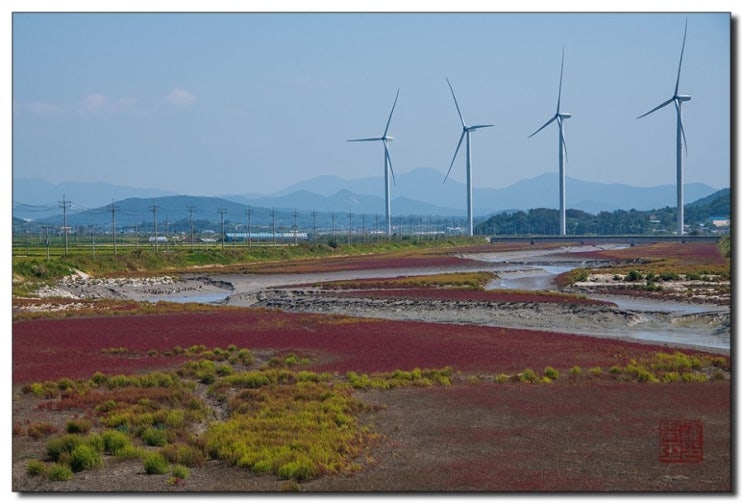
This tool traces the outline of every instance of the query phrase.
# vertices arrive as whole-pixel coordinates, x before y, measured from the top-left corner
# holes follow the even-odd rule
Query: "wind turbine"
[[[561,112],[560,108],[561,100],[561,92],[564,64],[564,47],[562,47],[562,55],[561,68],[556,113],[546,123],[528,137],[529,139],[556,120],[559,131],[559,203],[560,225],[560,235],[566,235],[566,218],[565,173],[565,165],[567,161],[567,152],[564,135],[563,126],[563,120],[571,117],[571,113]]]
[[[387,135],[393,113],[399,94],[399,89],[398,89],[385,129],[381,137],[356,139],[348,140],[350,142],[382,141],[384,148],[384,164],[385,186],[385,196],[387,227],[387,235],[392,236],[392,228],[390,204],[390,193],[389,176],[391,173],[393,182],[395,184],[395,179],[390,156],[387,145],[387,141],[393,141],[393,137]]]
[[[470,133],[475,130],[493,126],[492,124],[467,126],[462,115],[452,86],[447,77],[446,79],[452,94],[462,126],[462,132],[448,171],[444,180],[445,183],[451,171],[460,147],[465,136],[467,140],[466,145],[466,162],[468,221],[468,235],[473,237],[473,209],[472,198],[473,192],[471,166],[471,150]]]
[[[691,100],[691,96],[687,95],[679,95],[679,89],[680,75],[686,38],[688,19],[685,23],[684,34],[679,62],[676,82],[673,96],[648,112],[639,116],[638,119],[646,116],[672,103],[675,105],[677,118],[677,138],[676,155],[677,159],[676,163],[677,171],[677,234],[680,236],[684,234],[684,213],[683,180],[683,166],[682,145],[685,152],[686,150],[686,140],[682,120],[682,102]]]

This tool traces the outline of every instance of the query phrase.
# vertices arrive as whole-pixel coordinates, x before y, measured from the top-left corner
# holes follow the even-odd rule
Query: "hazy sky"
[[[13,13],[12,17],[12,117],[13,177],[39,177],[53,182],[86,181],[159,188],[199,195],[273,192],[317,174],[356,178],[383,175],[383,149],[379,143],[348,143],[350,138],[381,136],[398,87],[400,94],[389,132],[395,139],[389,147],[396,174],[427,166],[446,173],[462,128],[445,77],[450,79],[468,124],[494,123],[494,127],[472,133],[474,186],[500,188],[522,179],[557,171],[558,135],[555,123],[530,139],[526,138],[555,113],[562,46],[566,53],[561,108],[574,116],[565,121],[569,176],[585,180],[648,186],[675,183],[676,119],[673,105],[642,119],[635,119],[673,95],[685,22],[688,28],[679,92],[693,96],[682,108],[689,155],[685,160],[686,182],[702,182],[717,188],[730,186],[730,13],[249,13]],[[464,151],[461,151],[450,177],[465,181]]]

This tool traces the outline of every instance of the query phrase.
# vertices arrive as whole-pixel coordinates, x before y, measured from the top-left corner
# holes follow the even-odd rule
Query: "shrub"
[[[186,466],[180,465],[174,465],[171,471],[172,476],[179,479],[187,479],[190,475],[190,471]]]
[[[84,443],[83,437],[78,434],[69,434],[51,439],[46,443],[46,449],[48,457],[53,461],[57,462],[65,454],[69,455],[78,446]]]
[[[662,380],[664,383],[680,381],[681,377],[679,373],[674,371],[668,371],[670,372],[666,372],[662,377]]]
[[[97,372],[92,375],[90,382],[91,381],[93,385],[98,386],[105,384],[107,380],[107,376],[101,372]]]
[[[166,446],[168,439],[168,435],[167,430],[159,428],[153,427],[149,427],[142,431],[140,436],[142,440],[146,445],[151,446]]]
[[[99,413],[106,413],[111,411],[115,409],[117,405],[116,401],[112,400],[107,400],[102,403],[98,404],[95,408],[95,411]]]
[[[635,282],[641,280],[642,280],[643,276],[641,273],[636,270],[632,270],[625,276],[624,280],[628,282]]]
[[[164,474],[168,472],[168,462],[162,454],[153,452],[149,452],[144,456],[143,463],[145,473],[149,475]]]
[[[70,458],[70,467],[74,473],[102,466],[102,460],[101,453],[88,444],[83,444],[76,447],[72,452]]]
[[[181,443],[174,443],[167,445],[160,450],[160,452],[170,463],[190,467],[197,467],[203,464],[206,455],[199,449],[189,445]]]
[[[238,357],[242,363],[242,364],[246,366],[250,366],[254,362],[254,358],[250,350],[246,349],[243,348],[238,351]]]
[[[570,368],[569,372],[572,377],[576,378],[581,374],[582,370],[580,366],[574,365],[574,366]]]
[[[304,481],[318,475],[318,471],[312,461],[306,457],[297,457],[297,460],[289,462],[278,468],[278,476],[282,479],[292,479],[298,481]]]
[[[71,434],[85,434],[89,432],[92,428],[92,424],[90,420],[83,418],[76,419],[71,419],[67,421],[66,426],[66,431]]]
[[[41,461],[35,460],[31,460],[28,464],[26,468],[26,474],[31,477],[47,474],[47,466]]]
[[[501,374],[496,375],[493,380],[497,383],[504,383],[508,381],[509,380],[509,376],[503,373],[499,373]]]
[[[220,376],[226,376],[232,374],[233,371],[231,366],[227,364],[220,364],[220,365],[216,367],[216,374]]]
[[[131,440],[128,435],[122,432],[114,430],[106,430],[101,435],[104,447],[104,452],[114,455],[119,455],[132,446]]]
[[[295,354],[291,353],[284,358],[284,363],[285,365],[290,367],[299,364],[299,359]]]
[[[721,381],[726,379],[726,374],[720,369],[715,369],[711,375],[711,379],[715,381]]]
[[[519,376],[519,380],[522,382],[527,382],[532,383],[537,382],[539,378],[534,371],[530,368],[526,368]]]
[[[681,376],[682,381],[687,382],[695,382],[702,383],[707,381],[707,377],[705,374],[690,372],[684,372]]]
[[[71,469],[66,465],[57,463],[51,466],[48,471],[48,476],[51,481],[68,481],[72,479],[74,475]]]
[[[639,382],[658,382],[659,380],[649,371],[642,366],[633,364],[631,364],[626,367],[626,371],[631,375],[635,377]]]
[[[597,366],[590,368],[591,375],[598,376],[602,374],[602,368]]]
[[[58,432],[58,428],[52,424],[47,422],[41,422],[39,423],[34,423],[29,425],[27,429],[27,433],[30,438],[37,440],[42,437]]]
[[[550,366],[547,366],[544,370],[544,376],[550,379],[551,380],[557,380],[559,377],[559,372],[555,369]]]
[[[58,387],[60,391],[64,391],[71,390],[75,388],[75,382],[68,378],[63,378],[57,381],[57,383]]]

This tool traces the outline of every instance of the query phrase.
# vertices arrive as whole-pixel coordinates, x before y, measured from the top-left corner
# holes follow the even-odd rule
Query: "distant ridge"
[[[38,178],[14,178],[12,184],[12,195],[13,201],[17,201],[27,205],[42,206],[55,205],[62,199],[63,195],[74,203],[79,208],[93,208],[109,204],[113,201],[121,200],[132,197],[138,197],[143,198],[176,195],[177,193],[161,189],[134,187],[111,184],[107,183],[65,182],[54,184]]]
[[[60,214],[58,202],[64,196],[73,203],[68,213],[73,214],[110,205],[112,201],[145,200],[156,198],[204,198],[204,206],[242,204],[240,212],[249,206],[257,208],[272,208],[283,211],[355,213],[360,214],[384,214],[383,180],[381,176],[349,180],[334,176],[318,176],[290,186],[286,189],[269,195],[226,195],[214,197],[176,195],[159,189],[143,189],[105,184],[67,183],[56,185],[34,179],[13,179],[13,217],[37,220]],[[392,215],[451,216],[465,216],[465,185],[455,180],[450,180],[443,184],[444,174],[431,168],[418,168],[409,172],[397,174],[397,183],[392,192]],[[584,181],[567,177],[567,207],[595,214],[603,211],[626,210],[649,210],[675,205],[675,184],[652,187],[637,187],[621,184],[610,184]],[[533,208],[557,208],[557,173],[546,173],[537,177],[523,180],[504,188],[481,188],[474,191],[474,214],[480,217],[507,210],[527,210]],[[685,185],[685,200],[691,202],[712,195],[717,190],[704,184],[693,183]],[[180,201],[173,207],[174,219],[185,211],[185,200],[161,200]],[[230,219],[239,219],[233,212],[228,210]],[[140,202],[146,208],[148,203]]]

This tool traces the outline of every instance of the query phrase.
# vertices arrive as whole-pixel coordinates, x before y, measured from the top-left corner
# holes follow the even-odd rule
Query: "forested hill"
[[[566,225],[568,234],[641,234],[657,232],[673,232],[676,224],[676,207],[666,207],[647,211],[621,210],[592,214],[579,210],[570,209],[566,211]],[[538,208],[525,211],[502,212],[492,216],[477,226],[475,232],[479,234],[557,234],[559,227],[559,212],[555,209]],[[698,231],[711,226],[710,218],[715,217],[729,217],[731,212],[730,189],[726,188],[694,202],[685,205],[685,223],[691,227],[691,232]]]

